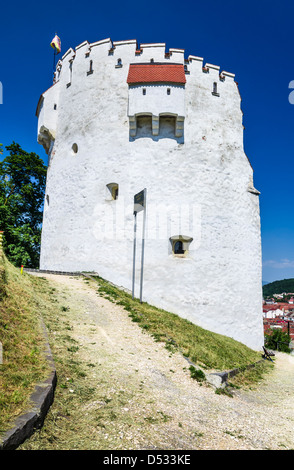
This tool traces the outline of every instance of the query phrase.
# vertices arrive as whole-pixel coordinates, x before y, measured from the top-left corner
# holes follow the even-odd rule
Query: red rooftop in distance
[[[185,84],[186,80],[184,66],[181,64],[163,64],[150,63],[146,64],[130,64],[128,76],[127,81],[128,84],[143,83],[161,83],[165,82],[172,83]]]

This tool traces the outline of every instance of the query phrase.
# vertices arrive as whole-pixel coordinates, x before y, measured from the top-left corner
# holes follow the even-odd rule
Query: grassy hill
[[[290,293],[294,293],[294,278],[289,278],[291,279],[278,280],[270,283],[263,286],[263,294],[266,298],[266,296],[271,296],[274,294],[282,294],[283,292]]]
[[[24,411],[36,383],[44,379],[48,370],[43,351],[45,346],[44,341],[44,336],[40,320],[40,307],[42,303],[42,292],[40,292],[37,280],[25,274],[21,275],[19,270],[10,264],[0,251],[0,339],[3,350],[3,363],[0,367],[0,432],[4,431],[6,423]]]

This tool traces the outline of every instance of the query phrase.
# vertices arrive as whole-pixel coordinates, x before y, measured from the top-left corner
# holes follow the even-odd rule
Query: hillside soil
[[[118,450],[123,449],[221,450],[264,449],[281,450],[294,449],[294,357],[283,353],[276,353],[275,366],[253,390],[236,389],[232,397],[216,394],[212,387],[199,383],[191,378],[187,361],[180,354],[169,352],[162,343],[156,343],[153,338],[129,318],[127,312],[120,306],[112,303],[98,294],[95,282],[87,282],[82,278],[44,274],[54,290],[56,305],[56,317],[43,313],[49,332],[49,341],[56,363],[58,382],[54,402],[45,421],[44,427],[22,445],[21,449],[88,449]],[[80,380],[62,376],[61,368],[65,360],[61,353],[62,347],[61,337],[66,337],[72,346],[67,348],[71,363],[79,366],[85,372]]]

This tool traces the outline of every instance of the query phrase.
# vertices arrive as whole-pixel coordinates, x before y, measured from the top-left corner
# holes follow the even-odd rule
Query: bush
[[[201,382],[205,380],[206,378],[205,374],[201,369],[197,369],[193,366],[190,366],[189,368],[191,376],[191,377],[199,382]]]
[[[289,335],[285,332],[280,329],[276,329],[269,335],[265,334],[265,339],[266,347],[276,350],[278,349],[280,351],[289,353],[291,351],[289,347],[289,344],[291,339]]]

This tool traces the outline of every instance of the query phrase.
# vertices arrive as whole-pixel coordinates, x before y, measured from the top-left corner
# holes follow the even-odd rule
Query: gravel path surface
[[[93,415],[107,403],[100,400],[88,401],[80,413],[89,416],[88,430],[81,430],[81,436],[87,433],[92,435],[93,448],[117,449],[228,450],[248,449],[261,450],[269,449],[276,450],[294,449],[294,357],[281,353],[276,354],[275,368],[256,389],[249,391],[236,391],[233,398],[222,395],[217,395],[212,387],[201,385],[192,379],[188,370],[189,364],[180,354],[170,354],[162,344],[156,342],[135,323],[133,323],[124,309],[99,296],[95,288],[80,278],[41,274],[52,283],[69,308],[67,319],[72,325],[72,335],[79,345],[78,360],[95,363],[97,367],[87,379],[90,385],[114,401],[115,397],[124,396],[124,401],[117,402],[116,419],[101,427],[94,426],[91,420]]]

